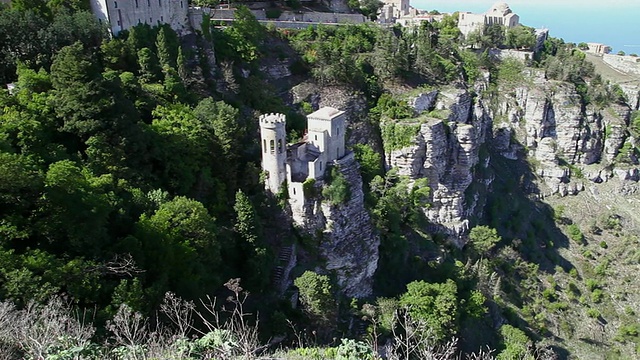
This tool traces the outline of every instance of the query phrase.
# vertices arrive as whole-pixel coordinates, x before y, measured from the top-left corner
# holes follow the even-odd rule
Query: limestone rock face
[[[271,80],[276,80],[284,78],[291,76],[290,65],[288,61],[284,60],[280,60],[267,65],[260,66],[260,71],[268,76]]]
[[[579,95],[572,84],[558,81],[546,80],[541,72],[531,72],[529,84],[512,89],[504,89],[506,99],[502,99],[493,119],[500,119],[494,123],[494,148],[507,158],[512,159],[519,149],[528,149],[528,156],[536,160],[536,172],[545,182],[549,189],[546,194],[574,194],[584,189],[584,184],[573,173],[577,167],[583,167],[587,165],[604,167],[612,163],[628,136],[626,128],[629,121],[630,109],[627,105],[613,104],[603,110],[590,105],[584,108]],[[589,178],[595,181],[604,181],[599,171],[590,170]]]
[[[302,209],[292,206],[293,217],[296,224],[310,236],[320,236],[319,243],[320,254],[326,262],[325,270],[336,272],[338,286],[347,297],[363,298],[372,294],[373,277],[376,270],[379,256],[378,249],[380,242],[380,238],[375,232],[369,215],[364,206],[364,194],[362,190],[362,180],[358,164],[352,152],[336,162],[337,166],[349,184],[350,192],[350,198],[343,204],[334,205],[325,200],[317,198],[306,202]]]
[[[418,114],[432,109],[434,108],[438,93],[438,90],[434,90],[427,93],[420,93],[415,97],[409,100],[409,104],[414,110]]]
[[[617,104],[615,104],[604,110],[602,114],[606,132],[604,144],[604,151],[603,158],[608,162],[612,162],[623,145],[627,137],[627,132],[626,128],[628,123],[629,123],[630,111],[629,107]]]
[[[628,103],[632,110],[640,110],[640,85],[629,85],[625,84],[620,86],[627,97]]]
[[[461,91],[440,100],[440,105],[451,111],[449,120],[428,118],[420,126],[412,145],[401,149],[390,151],[386,157],[387,167],[397,168],[399,175],[405,175],[412,179],[427,178],[431,191],[430,207],[424,209],[426,216],[434,223],[451,235],[460,236],[468,230],[468,218],[476,204],[467,203],[466,197],[468,188],[474,180],[474,167],[479,163],[479,147],[484,143],[491,128],[491,120],[481,100],[474,105],[471,97],[468,93]],[[449,121],[454,118],[461,121]],[[473,193],[471,198],[477,199]]]

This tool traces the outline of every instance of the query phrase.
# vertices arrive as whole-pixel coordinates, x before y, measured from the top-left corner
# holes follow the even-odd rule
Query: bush
[[[328,181],[328,185],[323,189],[322,194],[332,205],[336,205],[343,204],[350,199],[350,190],[348,182],[344,176],[336,167],[332,167]]]
[[[352,339],[341,339],[341,343],[337,349],[336,360],[361,360],[372,359],[374,358],[370,347],[366,344],[362,342],[356,341]]]
[[[596,309],[593,308],[589,308],[587,311],[587,316],[591,318],[597,318],[601,316],[600,312]]]
[[[282,13],[282,10],[275,8],[277,9],[267,9],[265,12],[266,18],[269,19],[276,19],[280,17]]]
[[[585,284],[587,288],[590,292],[592,292],[597,289],[600,288],[600,284],[597,280],[593,279],[587,279],[585,282]]]
[[[307,178],[303,183],[303,193],[306,199],[307,198],[314,198],[317,194],[315,186],[316,180],[313,178]]]
[[[584,244],[584,236],[582,232],[576,224],[572,224],[567,227],[568,234],[569,232],[569,237],[574,241],[579,244],[582,245]]]
[[[604,296],[604,294],[602,290],[600,289],[596,289],[592,292],[591,296],[591,300],[595,303],[600,303],[602,300]]]

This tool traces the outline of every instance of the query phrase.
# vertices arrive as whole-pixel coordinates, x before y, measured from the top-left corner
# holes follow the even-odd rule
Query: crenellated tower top
[[[272,113],[268,114],[264,114],[259,117],[260,126],[263,127],[272,128],[286,124],[286,117],[284,114],[276,113]]]

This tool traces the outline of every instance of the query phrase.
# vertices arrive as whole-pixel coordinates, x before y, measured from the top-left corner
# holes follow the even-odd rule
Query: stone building
[[[344,157],[345,153],[345,131],[346,125],[344,112],[330,107],[324,107],[307,116],[307,122],[308,132],[304,139],[296,144],[286,145],[286,120],[284,114],[265,114],[260,117],[260,124],[262,155],[262,168],[267,174],[265,187],[274,194],[281,191],[282,184],[286,181],[290,200],[294,203],[299,202],[300,204],[304,202],[302,183],[309,178],[318,180],[323,178],[327,165]]]
[[[480,29],[484,26],[496,24],[502,25],[508,28],[511,28],[519,25],[519,17],[517,14],[513,13],[509,6],[505,3],[496,3],[486,12],[482,14],[475,14],[468,12],[459,12],[458,26],[463,35],[466,36],[473,31]]]
[[[90,4],[92,12],[101,22],[105,22],[109,24],[109,29],[113,35],[117,35],[120,31],[125,30],[139,24],[148,24],[152,26],[163,24],[169,24],[177,33],[182,33],[188,28],[188,0],[90,0]]]
[[[588,47],[587,52],[593,53],[595,54],[602,55],[607,54],[611,52],[611,47],[605,44],[599,43],[587,43]]]
[[[400,18],[404,16],[409,15],[411,9],[409,0],[382,0],[383,5],[380,10],[378,18],[379,22],[386,23],[394,23],[396,19]]]

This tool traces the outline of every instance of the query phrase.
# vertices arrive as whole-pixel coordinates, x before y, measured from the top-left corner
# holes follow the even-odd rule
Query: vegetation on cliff
[[[282,348],[275,356],[286,358],[376,359],[385,343],[387,358],[447,358],[476,352],[477,358],[563,358],[586,349],[622,358],[638,354],[638,311],[621,288],[630,275],[617,273],[615,260],[635,270],[640,262],[633,220],[624,209],[592,219],[561,208],[559,199],[552,207],[533,198],[537,177],[527,162],[506,160],[490,147],[483,148],[488,166],[473,171],[490,173],[495,179],[463,249],[453,246],[425,214],[434,195],[427,178],[411,179],[383,166],[383,153],[409,147],[427,117],[449,122],[445,109],[419,113],[407,103],[406,90],[449,85],[470,89],[487,73],[489,81],[475,93],[498,111],[505,87],[528,86],[525,65],[515,60],[496,61],[484,50],[494,46],[531,48],[531,28],[503,32],[495,27],[463,40],[452,16],[414,28],[351,25],[290,30],[265,29],[242,7],[232,25],[220,28],[205,22],[201,33],[180,39],[169,27],[137,26],[112,39],[80,2],[15,2],[14,7],[0,7],[0,82],[16,82],[15,90],[0,92],[0,354],[9,358],[255,358]],[[312,108],[310,97],[294,105],[279,97],[292,83],[269,81],[259,65],[274,58],[289,60],[292,81],[348,89],[367,104],[358,124],[373,129],[369,143],[352,146],[363,176],[366,204],[381,238],[373,298],[345,299],[317,253],[317,238],[304,237],[291,228],[284,210],[264,193],[260,178],[256,112],[286,112],[292,140],[304,133],[304,113]],[[566,82],[577,90],[582,107],[602,107],[625,100],[621,90],[598,76],[577,48],[551,37],[534,64],[549,79]],[[299,307],[281,299],[275,289],[272,269],[282,261],[275,253],[293,243],[301,244],[301,259],[293,272]],[[332,170],[320,195],[313,182],[305,183],[304,191],[337,207],[349,199],[351,190],[340,172]],[[638,164],[635,137],[625,143],[619,163]],[[640,117],[636,116],[629,130],[636,137]]]

